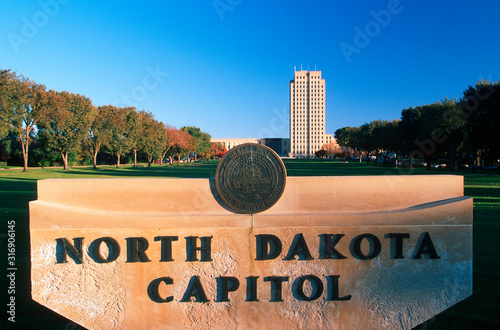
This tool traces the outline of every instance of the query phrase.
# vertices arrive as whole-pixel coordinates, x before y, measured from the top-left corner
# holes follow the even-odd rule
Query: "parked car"
[[[485,165],[478,167],[483,170],[496,170],[497,168],[497,166],[483,166]]]

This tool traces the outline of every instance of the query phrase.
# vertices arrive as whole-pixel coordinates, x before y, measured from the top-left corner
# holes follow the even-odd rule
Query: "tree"
[[[214,159],[219,156],[218,155],[220,152],[220,148],[222,147],[220,143],[215,142],[211,142],[210,147],[210,156],[213,160]]]
[[[421,110],[418,106],[417,108],[410,107],[407,109],[403,109],[401,114],[401,118],[399,126],[398,126],[402,144],[401,143],[401,148],[403,152],[409,155],[409,167],[412,168],[413,166],[413,160],[415,148],[414,142],[420,129],[419,124],[419,118],[421,114]]]
[[[500,113],[499,109],[500,99],[500,82],[490,82],[486,80],[477,82],[475,86],[470,86],[464,91],[463,96],[458,106],[460,112],[460,116],[466,120],[464,127],[469,151],[473,155],[475,167],[483,164],[486,155],[490,159],[498,158],[500,154],[500,138],[498,132],[498,128],[500,125]]]
[[[327,158],[329,154],[326,150],[322,148],[322,149],[319,150],[315,152],[315,157],[320,158]]]
[[[156,157],[161,158],[166,137],[166,132],[163,123],[156,121],[151,113],[148,113],[142,110],[141,114],[142,118],[142,127],[141,150],[147,154],[148,160],[148,165],[151,166],[152,160]]]
[[[355,151],[359,151],[360,155],[360,162],[362,158],[362,134],[360,127],[345,127],[339,129],[335,131],[335,137],[337,142],[341,147],[353,149]]]
[[[145,111],[137,112],[135,107],[127,108],[126,115],[126,122],[127,122],[125,135],[128,143],[129,147],[133,153],[134,157],[134,167],[138,166],[137,165],[137,153],[139,148],[143,147],[144,143],[144,134],[145,136],[143,121],[145,119],[146,113]]]
[[[366,151],[367,157],[367,162],[369,162],[369,158],[370,154],[374,153],[374,151],[377,155],[381,148],[380,141],[377,137],[376,132],[379,129],[384,125],[384,121],[380,120],[375,120],[369,123],[366,123],[360,126],[359,145],[360,150]]]
[[[163,146],[164,151],[161,157],[160,163],[162,164],[164,159],[166,155],[169,155],[169,162],[172,166],[173,160],[174,149],[177,142],[178,136],[178,129],[170,125],[166,124],[167,125],[164,125],[165,134],[165,138]]]
[[[54,106],[49,109],[48,115],[42,120],[40,128],[40,133],[43,137],[48,147],[59,152],[63,160],[64,170],[68,170],[68,156],[70,152],[79,148],[85,137],[88,135],[89,129],[93,122],[97,111],[96,107],[92,105],[90,99],[82,95],[71,93],[65,91],[61,92],[50,91],[51,101]]]
[[[165,149],[162,156],[168,155],[170,164],[174,163],[173,162],[173,157],[177,156],[178,161],[180,162],[182,154],[188,153],[196,148],[196,139],[189,134],[185,131],[181,129],[177,129],[169,125],[165,125],[164,129],[165,131],[165,138],[163,146]]]
[[[185,131],[195,138],[195,143],[193,147],[194,148],[189,151],[193,151],[195,156],[195,162],[197,159],[197,155],[199,154],[203,154],[209,152],[210,148],[210,142],[211,136],[207,133],[202,132],[200,128],[192,126],[186,126],[181,128],[181,130]]]
[[[1,140],[8,136],[11,126],[11,113],[14,107],[13,103],[12,94],[12,89],[14,82],[15,77],[13,73],[10,72],[10,70],[0,70],[0,140]]]
[[[377,148],[382,151],[381,156],[382,155],[384,159],[383,164],[385,166],[388,157],[391,153],[395,153],[397,155],[401,147],[400,139],[398,135],[399,133],[398,127],[399,125],[399,120],[387,121],[386,120],[379,122],[382,124],[377,126],[373,129],[373,135]]]
[[[127,107],[119,108],[114,106],[110,106],[110,113],[111,135],[110,139],[106,145],[112,154],[116,156],[116,167],[119,168],[120,166],[120,157],[131,150],[129,139],[127,134],[129,130],[128,125],[127,118],[127,114],[131,111],[135,111],[135,108]]]
[[[427,170],[430,170],[432,160],[436,158],[444,152],[448,152],[453,167],[454,169],[457,152],[464,140],[464,135],[461,128],[462,124],[458,114],[459,113],[454,100],[449,100],[445,98],[444,100],[430,104],[407,109],[403,109],[400,125],[400,131],[403,143],[403,149],[410,153],[410,164],[412,163],[413,155],[419,155],[421,159],[425,162]]]
[[[402,111],[401,122],[401,128],[403,132],[404,149],[410,154],[410,167],[412,167],[414,155],[418,155],[423,162],[427,163],[427,169],[430,169],[431,162],[436,153],[435,145],[428,142],[432,141],[433,132],[439,124],[438,123],[438,115],[435,109],[435,105],[430,104],[430,105],[411,107]]]
[[[11,127],[11,118],[10,114],[13,108],[12,101],[12,95],[11,91],[13,75],[9,70],[0,70],[0,160],[7,160],[10,158],[11,148],[11,139],[7,138],[9,134]]]
[[[455,170],[458,153],[464,147],[466,134],[464,128],[466,120],[461,114],[461,111],[456,101],[445,99],[439,103],[439,115],[442,120],[442,124],[440,125],[441,133],[438,141],[434,141],[434,142],[443,144],[443,148],[439,148],[447,153],[450,160],[450,166],[452,171]]]
[[[96,115],[91,126],[90,126],[86,142],[88,146],[91,151],[93,159],[93,168],[96,169],[97,167],[97,156],[102,147],[106,145],[110,140],[112,133],[112,129],[110,121],[111,111],[111,106],[99,106],[96,110]]]
[[[347,157],[347,151],[350,149],[346,147],[342,147],[335,142],[336,141],[332,141],[328,143],[326,143],[322,146],[322,150],[323,149],[328,153],[329,157]]]
[[[222,158],[227,151],[228,151],[227,148],[223,147],[219,149],[218,157],[221,158]]]
[[[180,163],[181,159],[181,155],[185,153],[187,153],[195,147],[196,143],[196,142],[195,138],[185,131],[181,129],[178,133],[176,144],[174,148],[177,158]]]
[[[0,106],[2,109],[1,117],[2,115],[3,128],[1,134],[5,134],[5,128],[6,122],[14,134],[21,145],[24,165],[24,172],[28,171],[28,156],[29,146],[32,141],[37,124],[41,120],[48,110],[51,103],[51,99],[48,95],[44,86],[36,83],[22,76],[18,77],[13,73],[5,70],[1,72],[1,93]]]

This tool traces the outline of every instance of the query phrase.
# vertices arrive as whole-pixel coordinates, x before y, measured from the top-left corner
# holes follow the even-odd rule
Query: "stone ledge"
[[[419,176],[370,176],[348,177],[288,177],[285,190],[280,200],[271,208],[261,214],[279,213],[286,214],[315,212],[313,213],[349,212],[354,211],[359,212],[395,210],[446,199],[463,196],[463,177],[447,175],[423,175]],[[230,215],[236,213],[225,206],[218,196],[213,179],[178,179],[149,178],[147,179],[51,179],[38,181],[38,200],[59,205],[67,205],[79,209],[119,212],[135,212],[142,210],[165,213],[192,213],[201,212],[208,215]]]
[[[402,209],[386,211],[366,212],[339,212],[275,214],[271,213],[248,215],[243,214],[215,215],[204,215],[189,213],[183,213],[173,214],[169,213],[92,211],[53,204],[41,201],[30,202],[31,229],[57,229],[110,228],[188,228],[203,227],[207,228],[236,227],[276,227],[299,226],[303,227],[312,226],[360,226],[376,224],[380,226],[401,225],[405,224],[418,225],[472,225],[472,198],[466,197],[458,197]],[[449,218],[450,210],[454,216]],[[82,223],[81,218],[87,218]]]

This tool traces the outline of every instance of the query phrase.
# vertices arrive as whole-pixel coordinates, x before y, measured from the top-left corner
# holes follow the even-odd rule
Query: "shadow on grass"
[[[66,173],[70,176],[83,176],[88,175],[93,176],[116,177],[172,177],[195,178],[207,178],[214,177],[217,165],[217,162],[196,162],[198,163],[176,164],[172,165],[168,164],[162,165],[145,166],[129,167],[131,166],[117,168],[109,166],[102,166],[95,169],[89,168],[81,169],[72,169]]]

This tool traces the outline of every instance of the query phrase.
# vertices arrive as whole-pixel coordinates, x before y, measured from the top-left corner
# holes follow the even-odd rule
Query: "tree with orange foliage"
[[[341,155],[345,157],[347,155],[348,149],[349,148],[342,147],[338,145],[335,141],[333,141],[323,145],[322,149],[323,149],[327,152],[328,156],[329,157],[333,157]]]
[[[162,158],[168,155],[169,160],[170,164],[173,164],[173,157],[177,156],[178,161],[180,162],[182,154],[188,153],[190,151],[195,150],[196,146],[196,139],[192,137],[189,133],[180,129],[175,128],[169,125],[165,125],[165,133],[164,147],[165,149],[163,153]]]
[[[183,130],[179,130],[177,143],[175,147],[175,150],[179,164],[181,160],[181,155],[187,153],[195,148],[196,148],[196,139],[191,136],[190,134]]]
[[[227,152],[227,148],[223,147],[221,148],[220,148],[219,152],[218,157],[221,157],[219,158],[223,157],[223,155]]]
[[[160,164],[163,164],[163,159],[165,158],[168,153],[169,156],[169,161],[171,165],[173,161],[173,152],[172,152],[174,147],[176,143],[177,135],[177,129],[169,124],[165,124],[164,126],[165,134],[165,138],[163,147],[164,149],[160,160]]]
[[[219,152],[220,144],[216,142],[211,142],[210,147],[210,157],[214,159],[218,156]]]

